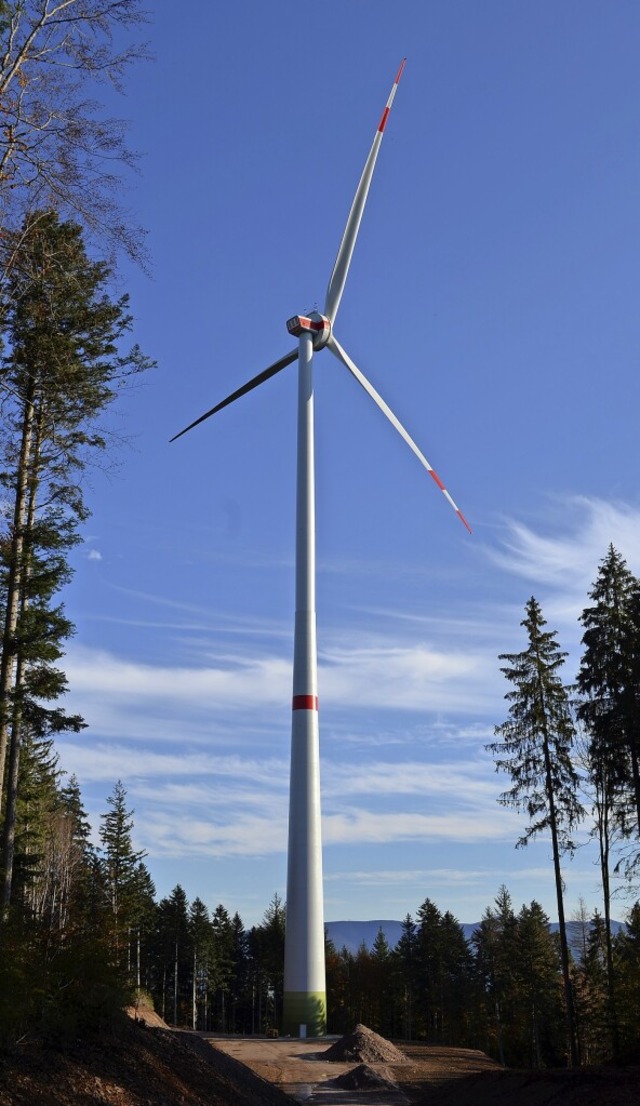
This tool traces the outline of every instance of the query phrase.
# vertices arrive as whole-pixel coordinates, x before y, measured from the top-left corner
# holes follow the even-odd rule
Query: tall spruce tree
[[[582,612],[581,621],[585,629],[582,641],[584,648],[577,680],[581,699],[576,712],[588,732],[590,771],[607,795],[615,817],[628,834],[633,829],[640,838],[640,583],[628,568],[625,560],[611,545],[599,568],[598,575],[590,593],[592,604]]]
[[[583,650],[577,681],[580,698],[577,705],[577,714],[585,729],[585,760],[592,789],[595,829],[598,841],[604,914],[604,937],[608,1001],[608,1028],[614,1056],[618,1054],[620,1046],[616,996],[617,983],[611,926],[611,857],[616,838],[633,837],[637,842],[640,838],[639,716],[640,710],[640,584],[616,549],[611,544],[601,564],[590,594],[592,605],[584,609],[580,619],[584,627]],[[628,873],[632,872],[637,861],[638,846],[631,851]]]
[[[283,997],[284,961],[284,946],[286,914],[282,900],[276,891],[266,910],[261,925],[253,927],[250,933],[250,954],[254,961],[256,973],[256,994],[258,1005],[258,1023],[262,1028],[278,1026],[281,1014]]]
[[[538,1068],[559,1065],[565,1052],[565,1035],[562,1031],[563,1013],[562,990],[560,983],[558,947],[557,939],[550,932],[548,918],[540,905],[534,901],[529,906],[523,905],[518,916],[516,947],[517,953],[518,988],[526,1032],[520,1042],[521,1051],[518,1063]],[[571,1030],[575,1033],[573,1003],[572,999],[571,1017],[572,1023]],[[578,1063],[577,1047],[573,1063]]]
[[[495,909],[487,908],[478,927],[473,934],[472,943],[475,950],[475,975],[480,988],[480,1003],[485,1035],[484,1048],[505,1065],[518,1020],[519,983],[516,979],[518,958],[517,951],[517,921],[507,888],[502,885],[496,898]]]
[[[141,861],[146,854],[143,850],[135,850],[132,839],[133,823],[133,811],[127,808],[126,799],[127,791],[119,780],[107,800],[110,809],[101,816],[100,838],[101,846],[101,864],[108,902],[111,913],[111,932],[112,948],[116,961],[124,972],[131,969],[130,949],[132,932],[138,924],[143,907],[140,894],[142,882],[140,868]]]
[[[218,904],[211,917],[212,939],[214,996],[214,1016],[217,1025],[223,1033],[228,1031],[228,1014],[229,1002],[232,986],[234,966],[234,930],[232,920],[227,910],[223,904]]]
[[[73,628],[54,597],[70,576],[68,553],[79,540],[79,527],[88,515],[82,492],[82,472],[107,446],[99,419],[127,379],[151,365],[136,346],[125,352],[120,348],[131,325],[127,296],[114,300],[107,293],[112,271],[103,263],[88,259],[79,226],[60,222],[55,215],[39,213],[28,219],[20,233],[13,236],[14,248],[2,315],[3,356],[0,365],[0,399],[3,413],[0,482],[8,509],[0,549],[3,570],[0,675],[0,775],[7,801],[4,829],[5,874],[4,903],[10,898],[20,752],[25,736],[41,737],[67,728],[79,729],[82,720],[50,705],[66,691],[66,678],[55,665]],[[9,774],[4,771],[9,750]]]
[[[211,922],[207,908],[203,901],[198,897],[190,904],[188,919],[193,960],[192,975],[192,1000],[191,1023],[194,1031],[200,1028],[208,1030],[208,1004],[210,977],[213,958],[213,936]]]
[[[246,1033],[251,1029],[252,999],[250,984],[249,943],[247,934],[240,916],[237,911],[232,918],[232,989],[231,996],[232,1016],[231,1023],[234,1032]]]
[[[392,954],[394,978],[398,995],[401,1014],[400,1018],[401,1034],[405,1039],[411,1039],[413,1035],[413,1023],[416,992],[416,966],[418,954],[418,946],[417,927],[411,915],[407,914],[402,923],[401,936]]]
[[[486,746],[495,758],[496,771],[506,771],[512,779],[512,787],[502,794],[499,801],[526,813],[531,821],[516,845],[524,846],[539,834],[548,832],[551,837],[558,914],[570,1060],[575,1067],[579,1061],[574,1016],[567,936],[564,911],[561,855],[574,849],[572,834],[584,813],[577,797],[578,779],[572,759],[575,731],[568,694],[559,676],[559,671],[566,657],[557,644],[555,632],[544,630],[546,623],[538,602],[532,597],[526,605],[526,615],[521,624],[527,632],[528,647],[518,654],[502,654],[499,659],[508,662],[501,670],[515,688],[504,696],[510,704],[508,721],[496,727],[495,733],[501,740]]]

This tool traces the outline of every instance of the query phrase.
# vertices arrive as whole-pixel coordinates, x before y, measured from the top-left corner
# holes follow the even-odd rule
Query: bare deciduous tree
[[[4,235],[8,228],[15,230],[31,212],[53,210],[81,222],[89,234],[118,252],[122,251],[138,261],[144,261],[143,234],[131,221],[120,200],[123,183],[120,174],[122,166],[135,167],[136,157],[126,144],[126,123],[105,113],[97,96],[101,81],[122,91],[124,75],[130,64],[149,56],[144,44],[132,42],[132,34],[147,18],[139,0],[0,0],[0,240],[3,254],[2,275],[10,265],[10,246]]]

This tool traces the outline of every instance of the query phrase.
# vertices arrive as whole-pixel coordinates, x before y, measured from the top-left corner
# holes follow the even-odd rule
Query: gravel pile
[[[383,1063],[406,1063],[407,1057],[391,1043],[362,1024],[358,1024],[353,1032],[344,1036],[327,1050],[323,1055],[324,1059],[332,1061],[347,1062],[355,1061],[362,1064]]]
[[[331,1086],[346,1090],[358,1090],[362,1089],[383,1090],[390,1089],[397,1090],[398,1086],[393,1080],[389,1072],[384,1069],[376,1071],[364,1063],[331,1081]]]

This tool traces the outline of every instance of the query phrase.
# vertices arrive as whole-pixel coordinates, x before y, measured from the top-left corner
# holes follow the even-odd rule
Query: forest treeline
[[[132,845],[134,822],[122,783],[116,783],[100,821],[99,846],[94,846],[77,782],[60,776],[54,752],[45,742],[25,758],[25,801],[30,811],[22,826],[14,880],[14,904],[2,927],[3,956],[0,965],[0,1039],[6,1044],[33,1033],[64,1042],[87,1030],[115,1024],[125,1004],[148,999],[168,1023],[203,1030],[250,1035],[278,1027],[281,1015],[286,907],[276,894],[267,906],[261,923],[248,928],[221,903],[211,911],[200,897],[190,902],[180,885],[159,901],[143,854]],[[392,950],[381,930],[370,950],[363,945],[354,953],[326,942],[329,1031],[344,1034],[360,1021],[387,1037],[482,1049],[506,1065],[530,1067],[564,1066],[569,1060],[560,942],[541,906],[535,901],[516,909],[504,886],[483,915],[470,941],[457,919],[428,898],[403,922],[401,939]],[[573,919],[570,967],[579,1063],[592,1064],[632,1056],[638,1047],[640,1018],[640,907],[638,903],[629,912],[627,926],[611,937],[617,1027],[613,1034],[606,925],[600,913]]]

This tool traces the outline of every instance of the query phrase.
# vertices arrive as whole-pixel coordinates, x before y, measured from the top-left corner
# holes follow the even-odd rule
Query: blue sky
[[[239,911],[247,925],[259,920],[274,892],[285,895],[292,644],[296,377],[295,365],[171,446],[170,436],[291,348],[285,319],[321,305],[353,194],[400,59],[408,60],[382,147],[335,332],[345,348],[413,435],[472,524],[470,538],[415,458],[347,372],[326,352],[316,360],[318,617],[326,917],[404,917],[428,896],[463,921],[475,921],[505,882],[517,907],[536,898],[556,917],[549,843],[514,849],[524,821],[495,801],[509,781],[496,775],[484,747],[507,714],[498,653],[523,648],[523,606],[533,593],[569,655],[565,678],[575,677],[586,592],[611,541],[640,573],[638,394],[640,227],[640,9],[636,2],[583,0],[403,0],[392,7],[377,0],[168,5],[156,1],[149,36],[157,61],[137,70],[117,111],[131,120],[131,141],[144,157],[127,199],[149,231],[152,277],[124,267],[120,286],[131,293],[136,339],[160,364],[110,417],[111,428],[128,440],[114,472],[94,472],[88,497],[93,510],[65,603],[78,631],[67,652],[68,706],[85,714],[89,730],[59,741],[63,768],[77,774],[95,824],[116,779],[123,779],[159,895],[181,882],[189,895]],[[565,870],[567,910],[600,905],[595,852],[586,842]]]

